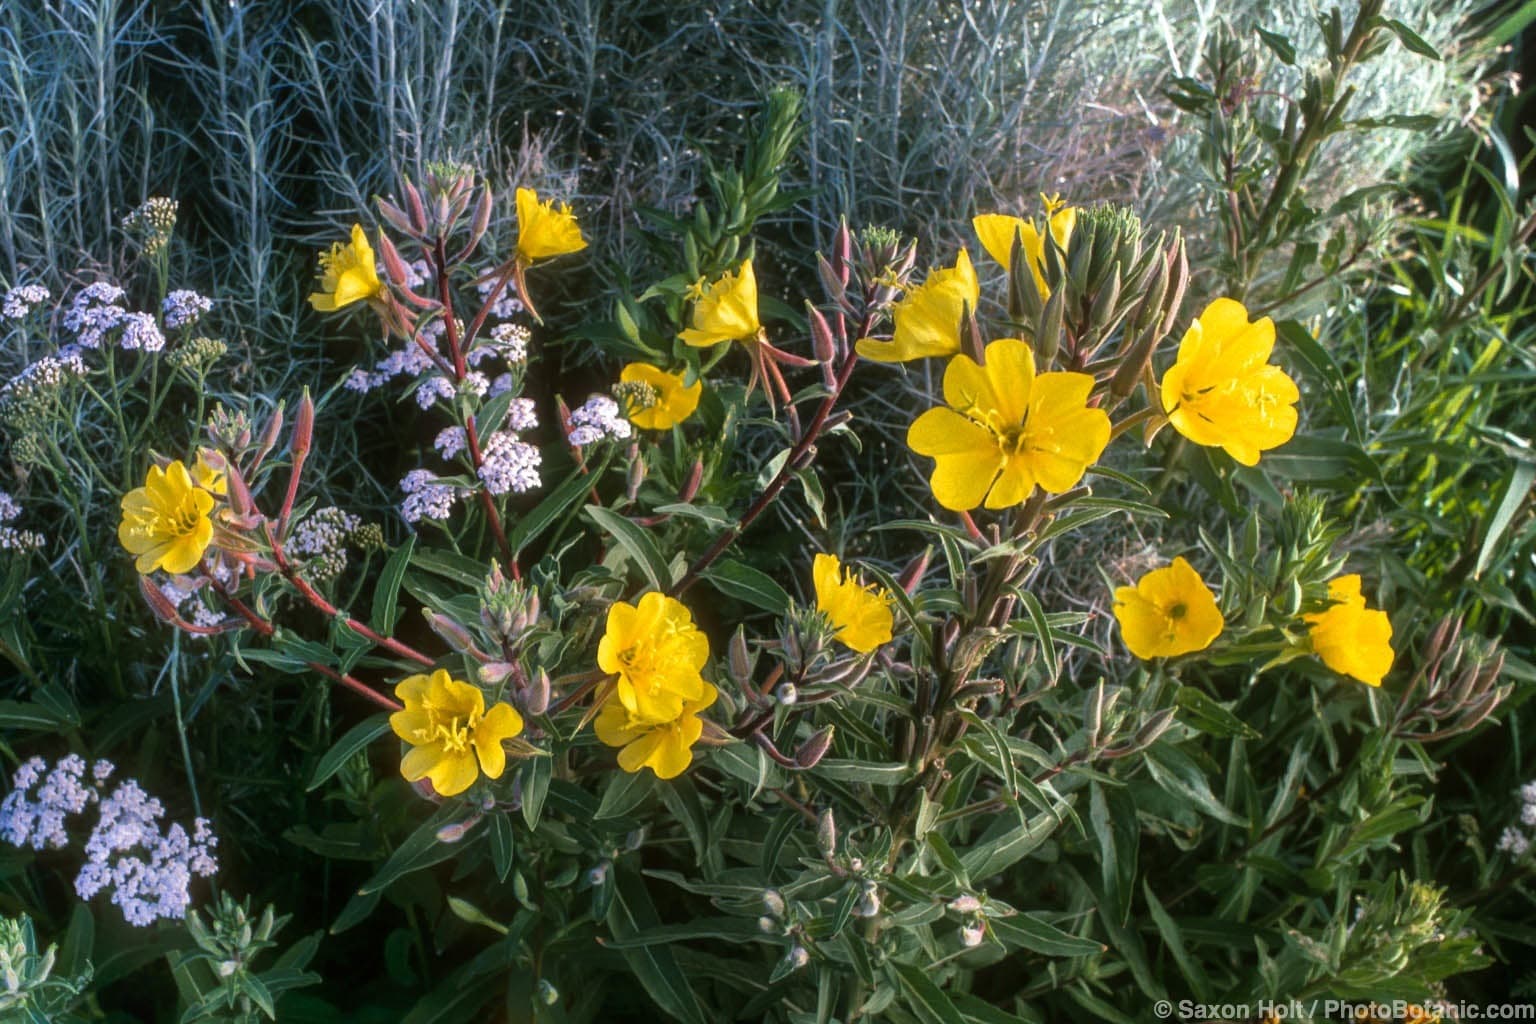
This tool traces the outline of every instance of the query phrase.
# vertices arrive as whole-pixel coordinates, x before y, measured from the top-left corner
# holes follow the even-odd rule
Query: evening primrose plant
[[[505,1000],[536,1019],[588,1019],[648,1007],[678,1021],[755,1015],[792,1021],[818,1004],[824,1019],[975,1019],[988,1004],[1028,1019],[1032,1005],[1106,1006],[1105,981],[1145,956],[1130,913],[1143,900],[1161,923],[1166,905],[1123,875],[1143,841],[1176,834],[1193,850],[1208,827],[1261,851],[1294,826],[1321,828],[1315,871],[1391,836],[1340,842],[1295,801],[1309,765],[1292,757],[1271,810],[1260,816],[1255,794],[1212,788],[1210,743],[1258,763],[1267,732],[1307,750],[1319,745],[1309,707],[1371,734],[1369,760],[1482,722],[1507,692],[1481,668],[1459,696],[1437,683],[1393,714],[1371,694],[1411,667],[1319,503],[1299,495],[1271,529],[1254,517],[1158,556],[1144,573],[1112,577],[1098,598],[1119,626],[1109,650],[1086,638],[1083,613],[1041,603],[1057,544],[1092,522],[1120,518],[1153,535],[1169,512],[1143,482],[1159,435],[1260,471],[1306,418],[1301,390],[1279,362],[1274,322],[1223,296],[1190,313],[1184,239],[1149,233],[1128,209],[1047,201],[1045,222],[980,214],[974,227],[1003,275],[985,288],[964,248],[919,272],[919,246],[888,231],[839,228],[801,322],[770,316],[763,254],[695,219],[675,279],[617,303],[627,359],[604,392],[543,403],[535,295],[545,263],[581,258],[580,210],[519,188],[514,236],[491,232],[498,195],[470,168],[443,164],[378,203],[379,226],[356,225],[320,257],[315,309],[375,326],[391,354],[346,386],[383,397],[396,379],[437,430],[432,460],[401,480],[396,543],[366,594],[301,529],[317,516],[306,466],[321,407],[303,394],[291,423],[216,417],[195,453],[154,465],[122,502],[121,538],[153,610],[176,630],[225,640],[242,660],[328,681],[363,717],[323,760],[316,787],[364,756],[412,789],[418,822],[342,909],[331,930],[354,928],[413,885],[439,948],[485,946],[420,998],[418,1012]],[[876,525],[908,541],[909,556],[894,564],[853,557],[816,469],[821,452],[857,439],[846,392],[919,368],[937,386],[909,410],[903,459],[927,515]],[[756,553],[766,510],[795,501],[812,510],[810,543]],[[1414,799],[1331,777],[1318,788],[1352,787],[1360,812],[1404,822]],[[1275,988],[1262,948],[1215,968],[1224,985]],[[1373,971],[1420,996],[1438,978],[1411,953]],[[1348,988],[1302,945],[1283,969],[1320,992]],[[1281,902],[1273,926],[1322,934],[1336,919]],[[1335,904],[1397,898],[1353,874],[1334,887]],[[1013,957],[1051,965],[1040,981],[997,992]],[[749,427],[779,446],[762,464],[744,463]],[[201,620],[187,618],[167,591],[200,595]],[[1271,895],[1250,891],[1250,904],[1211,910],[1236,922]],[[764,118],[769,141],[793,131],[780,112]],[[1452,957],[1457,971],[1481,962],[1474,942]],[[777,164],[752,171],[769,196]],[[345,545],[345,509],[328,517]],[[1056,880],[1036,885],[1025,862]]]

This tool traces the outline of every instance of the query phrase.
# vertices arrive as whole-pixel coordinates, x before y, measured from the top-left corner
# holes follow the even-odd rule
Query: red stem
[[[837,375],[835,385],[822,400],[805,431],[791,450],[778,473],[733,526],[721,533],[669,592],[671,596],[679,596],[696,582],[704,570],[716,560],[768,507],[786,485],[794,472],[802,468],[801,461],[813,447],[833,409],[846,386],[858,359],[856,350],[850,346]],[[857,337],[865,337],[873,327],[874,311],[866,311]]]
[[[274,560],[281,574],[312,605],[328,616],[341,618],[347,626],[377,645],[426,667],[432,667],[436,661],[419,651],[390,637],[383,636],[360,621],[343,612],[331,603],[297,572],[288,560],[280,542],[274,537],[269,523],[266,528],[268,540],[272,547]]]

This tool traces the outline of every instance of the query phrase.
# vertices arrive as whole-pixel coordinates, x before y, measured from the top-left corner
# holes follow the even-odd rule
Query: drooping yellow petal
[[[1330,581],[1329,596],[1334,603],[1324,611],[1302,616],[1310,626],[1309,636],[1313,649],[1330,669],[1374,687],[1379,686],[1396,658],[1391,645],[1392,631],[1390,620],[1384,611],[1368,609],[1361,588],[1361,578],[1356,574],[1349,574]]]
[[[518,225],[517,254],[519,260],[525,265],[541,260],[581,251],[588,246],[568,205],[562,202],[557,205],[554,199],[540,201],[534,189],[518,188],[516,192],[516,204]]]
[[[844,570],[836,556],[819,552],[813,560],[813,580],[818,609],[827,619],[832,628],[835,638],[856,652],[866,654],[892,640],[893,617],[889,595],[879,588],[865,584]]]
[[[758,309],[758,290],[751,258],[744,260],[737,271],[727,273],[703,288],[694,306],[689,327],[681,332],[682,341],[693,347],[710,347],[725,342],[754,340],[761,331]]]
[[[855,347],[861,356],[878,362],[902,362],[923,358],[953,355],[961,348],[961,323],[967,310],[974,312],[979,301],[979,283],[967,251],[962,247],[953,268],[933,270],[925,282],[900,301],[893,310],[894,327],[892,341],[884,342],[870,338],[858,339]]]
[[[335,311],[355,302],[374,298],[382,293],[384,287],[378,275],[375,254],[361,225],[354,224],[349,244],[335,243],[329,251],[320,255],[321,275],[321,290],[308,296],[314,309],[324,312]]]
[[[507,703],[499,702],[490,708],[473,729],[473,743],[481,768],[487,777],[494,779],[499,778],[504,772],[506,759],[503,741],[521,734],[525,725],[521,715]]]

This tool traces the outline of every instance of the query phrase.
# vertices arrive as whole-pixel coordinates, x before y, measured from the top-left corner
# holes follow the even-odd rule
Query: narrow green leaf
[[[383,567],[375,587],[369,625],[378,633],[387,636],[392,633],[398,620],[398,595],[404,575],[415,548],[416,534],[410,534],[402,544],[393,551]]]
[[[448,804],[441,807],[415,830],[391,855],[380,870],[359,889],[359,895],[368,895],[381,892],[392,882],[405,875],[448,859],[464,847],[464,842],[450,844],[439,842],[437,832],[456,816],[464,813],[463,808],[453,804]]]
[[[965,1018],[946,995],[930,978],[926,971],[917,966],[895,963],[894,968],[902,988],[908,996],[905,1008],[924,1024],[966,1024]]]
[[[671,573],[666,560],[647,531],[619,513],[598,505],[588,505],[584,511],[597,525],[611,536],[630,557],[656,591],[665,591],[672,583]]]
[[[599,478],[607,463],[606,456],[599,464],[590,468],[590,473],[575,472],[550,493],[536,506],[517,520],[508,533],[508,544],[513,553],[519,553],[565,515],[591,489],[593,480]]]
[[[768,575],[739,561],[725,559],[708,568],[703,576],[725,595],[776,615],[782,615],[787,612],[790,598],[787,592]]]
[[[1023,948],[1043,955],[1055,957],[1072,957],[1094,955],[1104,951],[1105,946],[1101,943],[1074,935],[1059,928],[1035,914],[1019,914],[1011,917],[990,919],[987,926],[1005,946]]]
[[[364,720],[350,729],[329,749],[316,766],[307,787],[307,791],[314,791],[335,775],[352,756],[369,745],[375,740],[390,732],[389,715],[381,713]]]

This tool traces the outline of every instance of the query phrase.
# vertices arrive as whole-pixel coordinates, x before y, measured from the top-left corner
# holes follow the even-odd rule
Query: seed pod
[[[835,730],[834,726],[829,725],[818,731],[803,744],[796,753],[795,758],[796,765],[803,769],[809,769],[815,767],[830,750]]]
[[[818,820],[817,833],[818,847],[823,856],[829,858],[835,855],[837,843],[837,829],[833,810],[829,807],[822,811]]]

